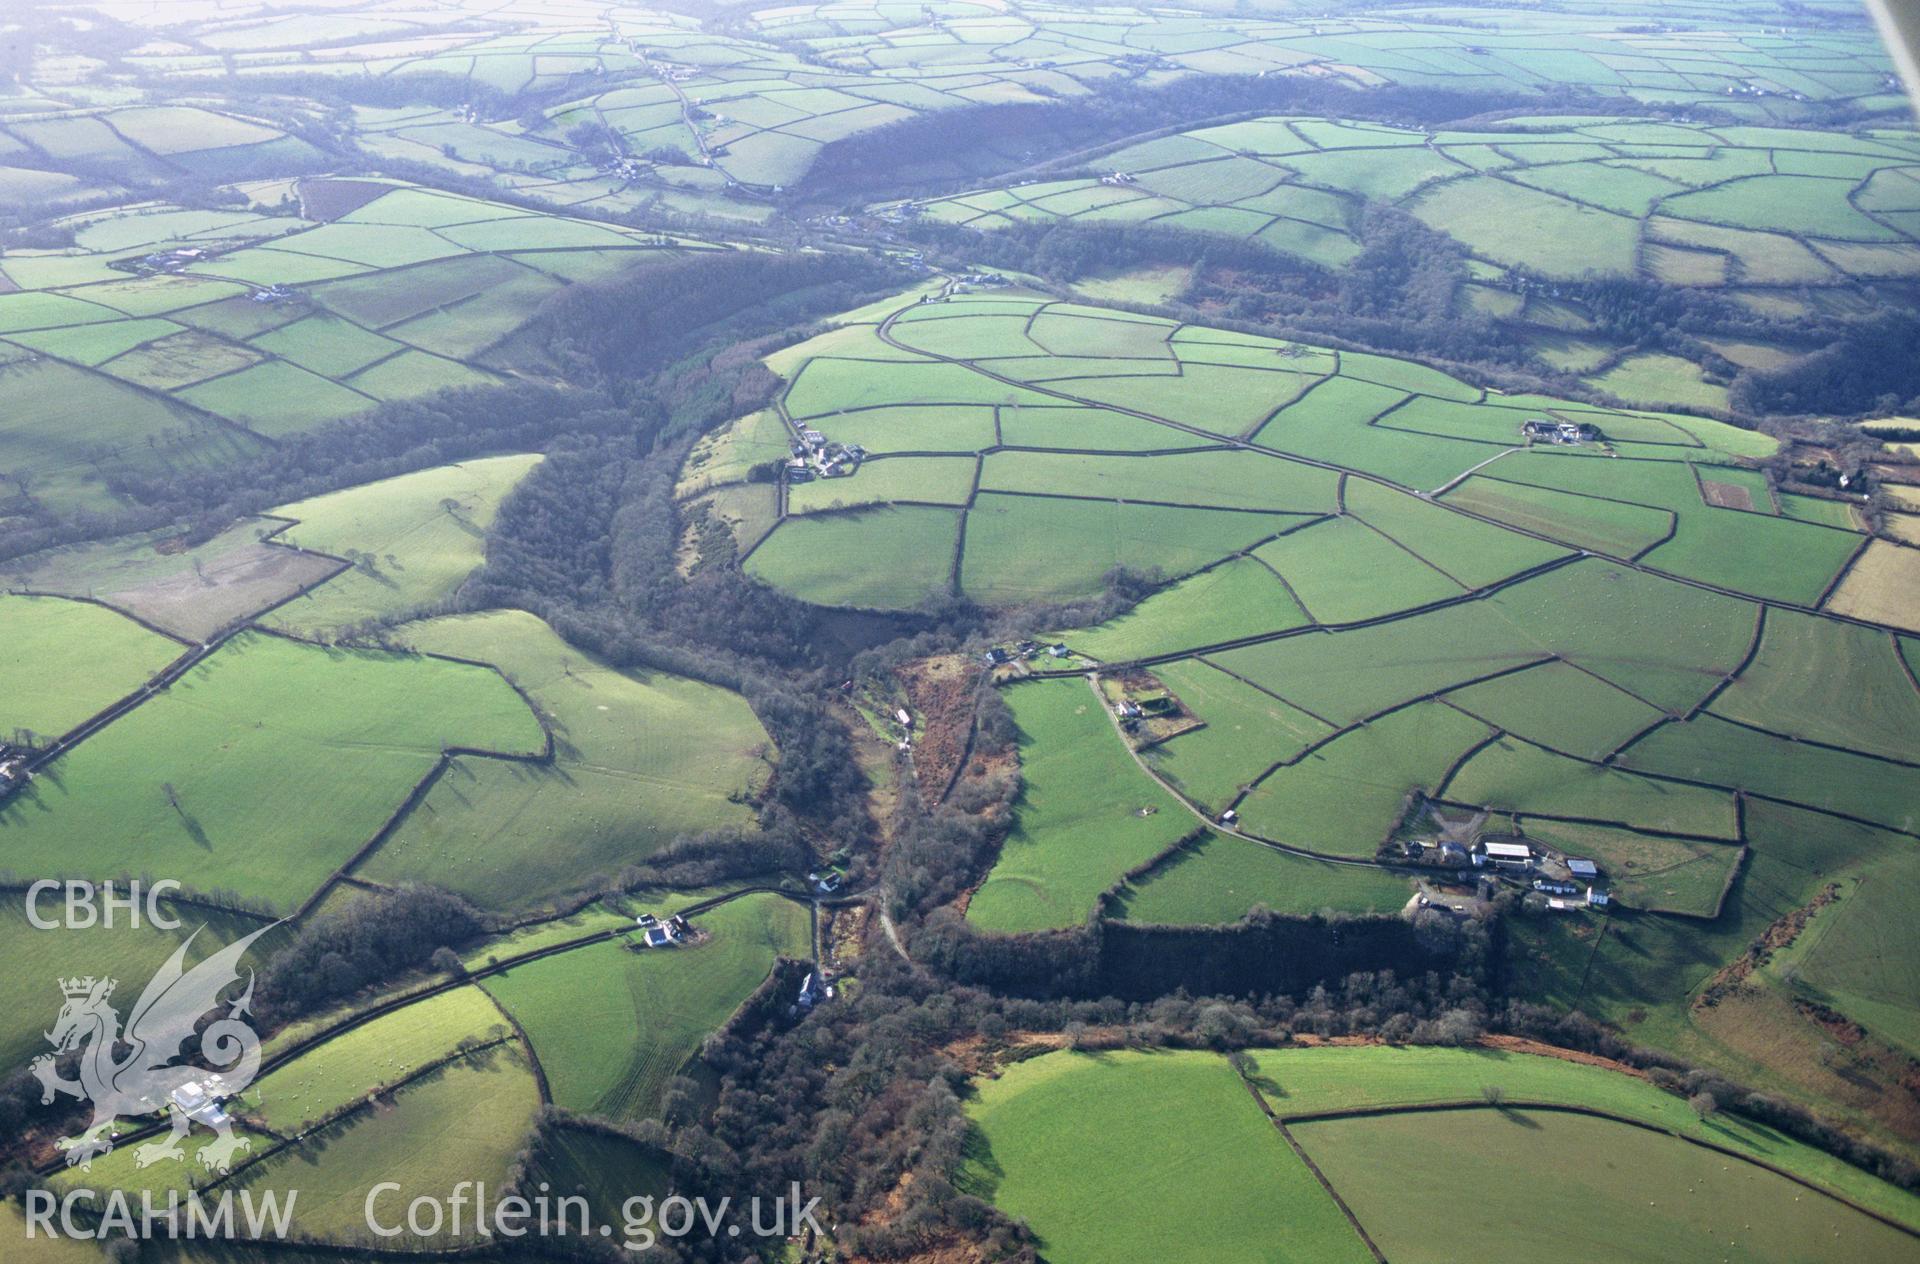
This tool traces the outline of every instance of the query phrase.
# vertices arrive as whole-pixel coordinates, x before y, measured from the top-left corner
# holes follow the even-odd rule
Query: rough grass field
[[[186,639],[202,641],[331,574],[339,564],[327,558],[261,542],[284,524],[267,519],[248,518],[198,544],[169,530],[53,549],[11,562],[7,568],[23,588],[96,598]]]
[[[772,755],[769,739],[743,698],[719,687],[662,672],[621,672],[569,646],[547,625],[524,611],[504,611],[432,620],[402,629],[404,639],[418,649],[493,664],[528,695],[555,734],[555,762],[546,766],[461,757],[396,832],[358,871],[375,882],[429,881],[459,892],[489,908],[514,908],[545,899],[638,860],[679,835],[755,822],[748,800],[764,782]]]
[[[1616,1122],[1554,1112],[1482,1109],[1442,1114],[1409,1114],[1297,1124],[1295,1135],[1381,1247],[1397,1260],[1455,1260],[1468,1251],[1488,1260],[1535,1260],[1573,1238],[1593,1244],[1591,1257],[1721,1261],[1732,1251],[1742,1259],[1773,1261],[1831,1258],[1890,1261],[1911,1258],[1913,1238],[1757,1166],[1735,1162],[1678,1141]],[[1496,1235],[1447,1215],[1462,1185],[1482,1191],[1481,1205],[1502,1227]],[[1529,1189],[1536,1186],[1580,1191],[1543,1217]]]
[[[545,1070],[556,1105],[631,1121],[654,1113],[667,1080],[678,1073],[710,1034],[766,979],[777,957],[811,957],[807,911],[779,896],[748,895],[697,916],[694,926],[712,937],[701,944],[631,951],[623,939],[542,958],[488,979],[483,985],[525,1029]],[[591,1011],[595,1021],[581,1021]]]
[[[1238,1077],[1217,1054],[1192,1052],[1087,1054],[1059,1052],[1011,1066],[994,1079],[978,1083],[968,1112],[975,1129],[961,1183],[1033,1227],[1046,1258],[1065,1264],[1112,1260],[1140,1254],[1228,1261],[1361,1261],[1371,1258],[1336,1206],[1264,1116]]]
[[[280,538],[287,543],[351,560],[352,568],[270,615],[268,624],[310,635],[334,634],[371,618],[390,619],[435,611],[484,560],[485,537],[501,502],[540,460],[536,454],[489,458],[430,469],[280,507],[274,515],[295,521]]]
[[[1883,623],[1920,633],[1920,549],[1899,546],[1883,540],[1874,540],[1827,601],[1827,608],[1839,613]]]
[[[60,758],[0,810],[0,834],[19,867],[47,875],[101,878],[134,872],[179,872],[202,888],[229,888],[284,911],[296,906],[369,839],[451,744],[527,755],[541,751],[545,739],[534,716],[504,680],[487,668],[367,650],[329,649],[253,632],[230,642],[170,687]]]
[[[1080,679],[1031,682],[1008,695],[1020,732],[1023,790],[1016,806],[1015,824],[993,869],[968,906],[968,919],[983,931],[1018,932],[1078,925],[1089,914],[1098,895],[1134,866],[1144,863],[1198,825],[1177,800],[1136,768],[1097,695]]]
[[[51,597],[0,595],[0,626],[6,629],[0,648],[0,742],[26,730],[47,739],[59,735],[133,691],[186,649],[111,610],[94,604]]]

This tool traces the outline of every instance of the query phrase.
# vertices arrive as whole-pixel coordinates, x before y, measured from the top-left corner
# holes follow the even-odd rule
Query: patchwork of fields
[[[1254,1051],[1244,1080],[1218,1053],[1054,1053],[1018,1062],[979,1082],[969,1110],[974,1132],[962,1185],[1032,1225],[1046,1258],[1063,1263],[1112,1259],[1145,1246],[1176,1254],[1203,1244],[1208,1258],[1221,1260],[1532,1259],[1565,1247],[1571,1235],[1602,1243],[1593,1258],[1702,1259],[1797,1260],[1843,1250],[1850,1258],[1895,1260],[1910,1257],[1913,1238],[1885,1220],[1912,1226],[1920,1209],[1913,1196],[1864,1177],[1816,1151],[1734,1115],[1697,1120],[1681,1099],[1619,1071],[1506,1051],[1351,1046]],[[1548,1210],[1540,1206],[1545,1190],[1580,1192]],[[1457,1210],[1468,1190],[1478,1210],[1469,1218]]]
[[[29,1089],[0,1094],[7,1145],[52,1190],[292,1192],[314,1249],[162,1252],[183,1264],[367,1254],[366,1191],[390,1180],[412,1197],[552,1186],[616,1220],[627,1197],[823,1177],[851,1231],[786,1255],[1027,1243],[952,1187],[1024,1223],[1042,1260],[1913,1259],[1920,1203],[1746,1088],[1904,1158],[1920,1152],[1920,533],[1920,494],[1843,417],[1873,411],[1889,439],[1913,437],[1895,333],[1920,285],[1920,135],[1874,28],[1830,0],[1570,0],[1540,9],[1310,7],[1288,0],[1134,9],[1025,0],[842,0],[697,13],[528,0],[191,5],[105,0],[23,14],[0,52],[0,880],[177,880],[175,928],[44,930],[0,903],[0,1066],[27,1066],[70,975],[141,982],[260,930],[264,1063],[227,1106],[246,1145],[232,1170],[153,1160],[159,1115],[87,1169],[67,1169]],[[1325,935],[1326,989],[1242,1007],[1177,992],[1262,935]],[[1744,1086],[1521,1051],[1529,1006],[1545,1006]],[[1832,382],[1751,395],[1756,375],[1827,365],[1879,336],[1889,364],[1856,364],[1868,404],[1815,408]],[[1079,994],[1128,952],[1176,956],[1139,1008]],[[1350,928],[1433,956],[1336,977]],[[1214,235],[1193,259],[1149,233],[1027,233],[1059,224],[1170,227]],[[492,1261],[514,1253],[460,1232],[366,1255],[400,1264],[426,1245]],[[67,1264],[121,1254],[33,1241],[22,1259]],[[993,1000],[1006,961],[1062,970]],[[1361,348],[1433,348],[1454,371]],[[1497,841],[1536,857],[1501,882]],[[1064,259],[1101,239],[1128,259]],[[1330,989],[1373,999],[1326,1017]]]
[[[1459,311],[1494,318],[1513,329],[1544,368],[1585,375],[1588,384],[1624,399],[1696,408],[1727,408],[1724,379],[1710,380],[1696,361],[1656,351],[1624,354],[1593,312],[1560,291],[1559,281],[1630,277],[1723,294],[1757,317],[1775,318],[1843,309],[1861,287],[1920,279],[1920,140],[1909,130],[1838,132],[1762,126],[1726,126],[1551,116],[1508,118],[1482,131],[1431,131],[1304,117],[1262,117],[1160,137],[1102,153],[1078,178],[1048,179],[875,209],[886,219],[949,223],[987,231],[1018,223],[1139,224],[1230,236],[1338,269],[1361,252],[1360,227],[1367,205],[1394,205],[1467,247],[1471,277],[1452,297]],[[1720,365],[1770,369],[1794,363],[1818,344],[1717,339],[1707,346]]]
[[[387,181],[308,180],[255,187],[256,204],[246,210],[194,210],[153,203],[85,213],[62,222],[75,236],[71,249],[9,251],[0,263],[0,381],[13,405],[0,425],[0,465],[16,493],[53,510],[112,508],[115,474],[152,477],[209,466],[389,401],[501,381],[486,353],[528,319],[541,301],[575,280],[607,276],[667,251],[710,248],[702,243],[545,214]]]
[[[1500,30],[1464,30],[1441,15],[1302,17],[1116,10],[1091,13],[1044,3],[943,0],[927,5],[837,3],[763,8],[715,30],[688,16],[624,6],[600,16],[521,3],[436,14],[390,1],[281,16],[247,14],[196,22],[129,13],[164,38],[126,55],[127,66],[156,85],[215,76],[258,87],[292,79],[453,82],[478,95],[536,94],[550,102],[534,113],[496,119],[442,106],[359,106],[356,142],[373,156],[497,178],[517,192],[562,205],[658,209],[751,220],[766,218],[765,195],[803,180],[827,145],[931,113],[982,105],[1046,103],[1127,81],[1154,88],[1185,77],[1283,75],[1365,89],[1386,86],[1532,94],[1568,90],[1657,105],[1707,104],[1758,122],[1800,118],[1816,103],[1845,102],[1870,111],[1898,103],[1887,60],[1869,29],[1781,34],[1763,12],[1734,23],[1718,12],[1696,29],[1668,29],[1672,8],[1645,6],[1646,26],[1621,28],[1618,15],[1503,13]],[[112,144],[150,161],[183,162],[179,153],[144,154],[102,123],[55,136],[64,149]],[[616,133],[626,156],[619,162],[592,162],[565,139],[581,123]],[[218,130],[237,134],[237,117]]]
[[[1073,928],[1094,913],[1175,925],[1232,922],[1259,905],[1284,912],[1394,913],[1415,896],[1420,846],[1496,826],[1602,867],[1617,905],[1659,916],[1659,953],[1628,946],[1645,931],[1595,933],[1589,916],[1530,923],[1539,987],[1571,1007],[1602,1007],[1670,1046],[1702,1038],[1697,999],[1743,943],[1838,872],[1865,875],[1920,837],[1920,696],[1911,665],[1920,648],[1897,623],[1857,617],[1843,597],[1873,550],[1847,504],[1773,489],[1755,467],[1773,440],[1699,418],[1487,393],[1421,366],[1071,304],[1007,289],[909,295],[771,358],[788,385],[779,402],[696,447],[681,478],[689,505],[751,494],[766,507],[739,535],[747,572],[813,603],[904,609],[958,595],[1007,612],[1078,657],[1017,665],[1005,692],[1019,730],[1023,784],[1010,837],[965,911],[982,931]],[[1121,616],[1092,628],[1063,628],[1054,604],[1090,598],[1117,562],[1151,573],[1159,588]],[[1185,721],[1168,737],[1135,736],[1085,675],[1170,695]],[[1530,443],[1519,427],[1530,417],[1592,426],[1582,444]],[[1854,915],[1867,936],[1893,934],[1893,904],[1862,899]],[[1804,848],[1837,849],[1830,868],[1800,871]],[[1907,1049],[1897,1015],[1876,1011],[1876,1029]],[[1764,1080],[1771,1062],[1753,1049],[1741,1066]]]

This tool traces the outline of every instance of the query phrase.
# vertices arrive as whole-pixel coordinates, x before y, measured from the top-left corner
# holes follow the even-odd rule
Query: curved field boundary
[[[1397,1106],[1362,1106],[1284,1116],[1287,1123],[1319,1122],[1409,1114],[1442,1113],[1479,1110],[1528,1110],[1584,1116],[1623,1125],[1682,1141],[1719,1155],[1751,1164],[1808,1190],[1834,1200],[1867,1217],[1920,1241],[1920,1229],[1870,1208],[1837,1191],[1832,1190],[1769,1161],[1707,1139],[1672,1130],[1647,1121],[1601,1108],[1548,1100],[1516,1099],[1502,1101],[1497,1107],[1483,1100],[1462,1099],[1453,1101],[1405,1104]]]

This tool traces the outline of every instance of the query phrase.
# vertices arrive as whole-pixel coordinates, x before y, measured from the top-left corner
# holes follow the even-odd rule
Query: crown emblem
[[[70,998],[79,999],[89,995],[97,982],[104,982],[105,986],[103,996],[110,995],[116,981],[111,979],[102,981],[93,976],[60,979],[60,985],[64,994]]]

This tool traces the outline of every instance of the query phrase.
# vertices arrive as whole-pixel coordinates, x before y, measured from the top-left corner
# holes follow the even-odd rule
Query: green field
[[[1174,798],[1135,768],[1100,699],[1082,680],[1031,682],[1008,695],[1020,733],[1023,791],[1016,805],[1015,824],[990,875],[968,905],[968,920],[985,931],[1016,932],[1079,925],[1091,913],[1096,897],[1132,868],[1154,857],[1198,825]]]
[[[0,1055],[13,1065],[25,1066],[33,1055],[51,1051],[43,1033],[50,1029],[64,1000],[57,980],[86,974],[120,979],[122,989],[138,993],[182,941],[198,932],[187,960],[195,961],[259,927],[256,921],[199,907],[162,902],[162,911],[183,923],[177,931],[165,931],[145,923],[136,930],[123,920],[114,927],[39,929],[28,920],[24,893],[13,893],[0,906],[0,951],[13,966],[0,984],[0,1012],[7,1016],[0,1026]],[[62,892],[56,888],[40,896],[36,906],[43,921],[63,918]],[[256,943],[260,951],[273,948],[271,935]],[[116,892],[127,894],[123,883]]]
[[[1735,1251],[1739,1258],[1759,1261],[1845,1258],[1889,1261],[1911,1258],[1913,1238],[1771,1172],[1617,1122],[1555,1112],[1481,1109],[1444,1114],[1411,1114],[1296,1124],[1298,1139],[1381,1247],[1397,1260],[1454,1261],[1465,1251],[1489,1260],[1534,1260],[1575,1238],[1592,1258],[1722,1261]],[[1479,1206],[1487,1220],[1468,1225],[1449,1215],[1462,1184],[1483,1191]],[[1530,1185],[1579,1190],[1542,1217]]]
[[[546,1074],[556,1105],[630,1121],[652,1115],[666,1084],[697,1052],[703,1039],[718,1027],[765,981],[777,957],[811,957],[807,912],[780,896],[749,894],[696,917],[692,925],[712,938],[699,944],[630,951],[624,938],[544,958],[487,979],[483,985],[526,1031]]]
[[[884,609],[909,609],[950,591],[952,560],[960,523],[959,515],[950,510],[920,506],[880,508],[852,514],[816,515],[783,523],[747,560],[747,573],[769,584],[819,604]]]
[[[0,596],[0,625],[6,629],[0,652],[0,742],[27,731],[45,739],[58,736],[138,688],[185,648],[104,607],[55,597]]]
[[[61,757],[0,810],[0,833],[18,866],[41,874],[99,878],[139,872],[179,872],[201,889],[228,888],[282,910],[294,908],[367,841],[451,744],[522,755],[540,752],[544,736],[524,701],[492,670],[429,658],[315,646],[258,633],[237,637],[158,696]]]
[[[486,1049],[430,1072],[376,1103],[237,1174],[232,1183],[260,1195],[277,1191],[283,1201],[297,1189],[294,1223],[298,1229],[324,1239],[355,1241],[367,1237],[366,1203],[374,1185],[396,1182],[406,1196],[393,1195],[375,1206],[382,1224],[402,1224],[412,1197],[430,1197],[445,1203],[461,1182],[486,1182],[488,1199],[498,1197],[541,1104],[532,1070],[515,1045]]]
[[[1396,914],[1407,904],[1411,889],[1407,879],[1372,866],[1341,865],[1280,852],[1232,836],[1210,835],[1170,863],[1131,885],[1119,900],[1119,914],[1124,920],[1153,924],[1202,925],[1235,922],[1259,905],[1283,914],[1310,915],[1329,911],[1353,914]]]
[[[257,1080],[242,1101],[270,1128],[283,1133],[303,1131],[452,1055],[462,1039],[494,1040],[510,1035],[510,1028],[487,994],[472,986],[446,992],[394,1011],[333,1038]]]
[[[1331,735],[1332,726],[1206,662],[1190,658],[1156,667],[1154,673],[1204,725],[1150,748],[1145,754],[1153,771],[1217,815],[1239,792],[1277,763],[1294,757],[1309,744]]]
[[[1238,558],[1191,577],[1153,595],[1124,614],[1101,625],[1071,634],[1074,649],[1100,661],[1121,661],[1228,641],[1246,636],[1283,630],[1306,623],[1305,613],[1272,571],[1254,559]]]
[[[1345,732],[1260,780],[1240,805],[1243,828],[1251,834],[1323,854],[1369,858],[1393,830],[1413,792],[1436,792],[1457,760],[1493,733],[1489,727],[1468,716],[1432,702],[1403,709]]]
[[[272,512],[295,523],[280,537],[284,542],[349,560],[353,568],[275,612],[266,620],[270,625],[307,635],[334,636],[367,620],[391,620],[436,612],[484,560],[485,537],[502,501],[541,459],[533,454],[490,458],[435,468],[286,505]]]
[[[1065,1264],[1109,1260],[1141,1254],[1228,1261],[1367,1260],[1365,1247],[1309,1171],[1262,1114],[1235,1073],[1215,1053],[1058,1053],[1011,1066],[994,1079],[980,1082],[968,1110],[975,1132],[961,1183],[1030,1225],[1046,1258]]]
[[[400,633],[415,648],[458,658],[487,661],[525,692],[555,733],[555,761],[547,766],[460,757],[390,839],[357,870],[376,882],[427,881],[458,891],[486,907],[515,908],[543,900],[641,859],[678,835],[754,823],[749,799],[766,779],[772,754],[768,737],[742,698],[718,687],[661,672],[624,673],[568,646],[548,625],[521,611],[447,617],[409,626]]]

